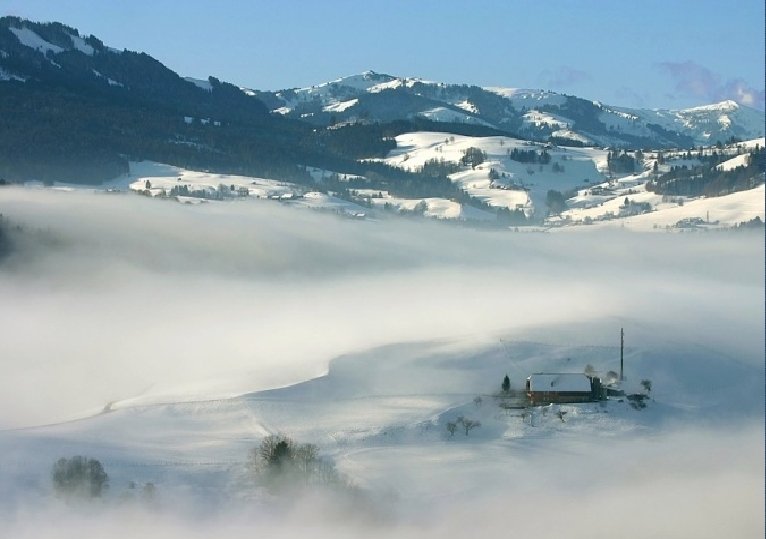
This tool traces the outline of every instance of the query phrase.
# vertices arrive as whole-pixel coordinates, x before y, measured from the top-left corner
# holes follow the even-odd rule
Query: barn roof
[[[591,383],[589,378],[583,373],[534,373],[528,378],[530,382],[529,391],[550,391],[569,392],[573,391],[582,392],[591,392]]]

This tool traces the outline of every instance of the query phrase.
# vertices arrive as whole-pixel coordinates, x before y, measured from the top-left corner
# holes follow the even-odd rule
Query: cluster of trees
[[[621,153],[619,150],[609,151],[607,157],[608,169],[610,173],[632,173],[636,171],[637,163],[636,158],[629,154],[624,149]]]
[[[344,171],[358,176],[346,180],[339,178],[331,177],[322,182],[320,187],[325,190],[335,192],[342,195],[352,189],[372,189],[389,191],[392,195],[408,198],[440,197],[458,200],[466,199],[467,195],[450,181],[445,172],[438,173],[438,168],[429,168],[419,171],[411,172],[379,162],[371,161],[352,164]]]
[[[301,444],[284,435],[278,434],[265,437],[259,446],[251,450],[248,460],[248,467],[256,480],[274,492],[282,492],[310,486],[316,486],[347,489],[354,489],[351,484],[336,468],[332,461],[320,456],[317,446],[313,444]]]
[[[549,136],[548,141],[552,144],[558,146],[581,147],[585,147],[585,143],[580,140],[567,138],[563,137],[553,136]]]
[[[511,210],[508,208],[496,208],[498,223],[502,225],[513,226],[521,226],[529,224],[529,220],[523,210],[519,209]]]
[[[752,188],[764,182],[766,174],[766,149],[758,147],[749,154],[746,165],[727,171],[716,169],[723,157],[716,155],[711,156],[705,164],[691,167],[684,166],[674,167],[653,181],[647,184],[647,189],[659,194],[674,196],[718,196]]]
[[[463,151],[463,155],[460,162],[464,166],[469,166],[473,169],[482,164],[486,159],[486,153],[480,149],[475,147],[470,147]]]
[[[221,184],[217,189],[194,189],[186,184],[179,184],[172,187],[166,194],[168,197],[181,196],[220,200],[235,196],[240,196],[240,190],[233,184],[229,186]],[[146,181],[146,190],[151,188],[149,180]],[[242,192],[247,193],[246,188]]]
[[[436,158],[426,161],[423,165],[417,172],[425,176],[438,177],[446,177],[451,174],[460,170],[459,164],[451,161],[446,161],[443,159],[434,159]]]
[[[544,165],[549,163],[552,158],[545,148],[539,154],[535,149],[523,150],[516,148],[507,151],[508,157],[512,160],[523,163],[530,163]]]
[[[748,221],[741,222],[737,224],[735,228],[743,230],[748,229],[764,229],[764,223],[759,216],[755,216],[754,218]]]
[[[70,458],[61,458],[53,464],[51,476],[54,493],[60,498],[70,503],[87,501],[99,498],[109,489],[109,477],[99,460],[81,456],[74,456]],[[135,491],[139,493],[144,502],[154,502],[156,495],[156,488],[153,482],[145,483],[139,490],[135,482],[131,481],[127,484],[128,491],[122,494],[122,500],[127,500],[135,497]]]
[[[560,191],[556,190],[548,190],[546,197],[546,205],[549,209],[550,214],[557,215],[561,213],[567,209],[566,198]]]
[[[357,490],[336,468],[332,461],[320,456],[317,446],[310,444],[301,444],[283,435],[272,435],[264,438],[259,446],[251,451],[248,457],[248,468],[258,482],[276,493],[280,493],[310,486],[330,487],[353,495]],[[51,473],[52,484],[55,494],[68,501],[88,500],[101,497],[109,488],[109,477],[99,460],[82,456],[74,456],[70,458],[61,458],[54,463]],[[145,500],[154,498],[156,488],[153,483],[146,483],[143,487],[141,493]],[[129,490],[136,490],[136,485],[131,481],[128,485]]]
[[[59,495],[66,498],[91,498],[100,497],[108,485],[108,476],[100,461],[82,456],[76,456],[69,458],[62,458],[55,462],[52,472],[52,479],[55,492]]]

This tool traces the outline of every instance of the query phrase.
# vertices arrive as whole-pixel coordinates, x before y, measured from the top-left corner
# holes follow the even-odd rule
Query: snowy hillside
[[[572,202],[573,207],[562,214],[564,224],[587,224],[597,227],[622,227],[634,230],[651,230],[672,228],[677,230],[692,229],[712,229],[720,227],[731,227],[757,218],[766,223],[766,192],[763,184],[756,188],[719,197],[677,198],[671,200],[647,191],[642,182],[633,182],[631,177],[625,181],[619,181],[611,196],[605,199],[591,195],[592,191],[582,190]],[[627,210],[623,202],[627,197],[633,205],[647,204],[651,206],[652,212],[634,215],[621,215]]]
[[[470,195],[495,207],[513,210],[522,209],[529,217],[537,210],[543,210],[546,193],[550,189],[565,191],[590,182],[597,183],[601,181],[606,167],[606,150],[586,148],[546,148],[551,157],[551,162],[545,165],[515,161],[509,157],[511,151],[518,150],[541,152],[544,146],[508,137],[479,137],[453,136],[448,133],[417,132],[396,137],[397,147],[385,161],[390,164],[407,169],[415,169],[432,159],[459,162],[468,148],[478,148],[487,155],[483,163],[473,168],[467,167],[451,175],[451,179]],[[499,176],[494,179],[489,178],[491,169]]]
[[[647,190],[647,183],[655,177],[651,170],[659,154],[647,152],[641,166],[647,167],[643,173],[614,173],[609,171],[608,150],[573,147],[556,147],[505,137],[478,137],[456,136],[446,133],[418,132],[396,136],[397,148],[384,160],[389,164],[414,171],[433,160],[459,163],[469,148],[478,148],[486,157],[477,167],[465,166],[450,175],[452,181],[471,196],[496,208],[524,211],[525,215],[541,219],[547,211],[546,198],[550,189],[568,194],[567,211],[546,221],[551,226],[592,224],[597,221],[604,225],[648,229],[666,229],[686,219],[700,218],[716,227],[731,227],[758,217],[764,219],[763,179],[759,180],[755,189],[718,197],[664,196]],[[717,166],[718,170],[729,171],[746,164],[749,153],[738,153],[763,146],[764,139],[755,139],[735,146],[703,150],[705,157],[720,152],[722,156],[735,155]],[[699,160],[681,158],[681,154],[668,153],[659,172],[667,172],[673,167],[694,166]],[[543,150],[551,157],[548,163],[520,162],[512,158],[514,151],[534,152],[539,156]]]

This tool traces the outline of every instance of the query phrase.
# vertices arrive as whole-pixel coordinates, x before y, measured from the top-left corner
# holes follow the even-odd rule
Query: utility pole
[[[621,337],[620,360],[620,381],[622,382],[624,379],[624,330],[625,329],[621,328]]]

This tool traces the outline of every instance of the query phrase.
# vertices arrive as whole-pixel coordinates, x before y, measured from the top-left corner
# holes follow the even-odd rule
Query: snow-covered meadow
[[[0,214],[23,230],[13,235],[16,249],[0,263],[0,368],[0,534],[4,537],[117,537],[294,536],[310,529],[318,536],[460,537],[476,532],[585,537],[739,537],[763,535],[764,242],[762,233],[658,234],[588,228],[588,233],[528,234],[464,229],[408,220],[353,221],[263,201],[195,205],[164,204],[147,197],[9,187],[0,189]],[[518,389],[527,375],[540,370],[579,372],[589,363],[602,372],[618,367],[620,326],[627,330],[626,374],[629,384],[651,378],[653,399],[643,411],[618,402],[534,411],[531,417],[498,408],[493,396],[506,372]],[[245,468],[246,453],[269,434],[280,432],[317,446],[365,495],[364,511],[323,494],[278,501],[255,488]],[[77,454],[100,459],[111,478],[104,502],[86,509],[63,506],[52,495],[49,470],[56,458]],[[133,502],[129,482],[156,484],[158,500],[149,510]],[[449,435],[445,425],[462,415],[482,422],[468,434]]]

